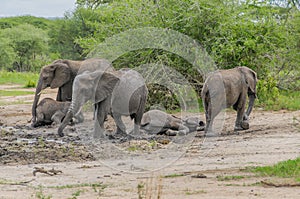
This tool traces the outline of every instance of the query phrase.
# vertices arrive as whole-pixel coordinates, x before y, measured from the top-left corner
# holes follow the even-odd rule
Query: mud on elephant
[[[81,71],[90,70],[105,70],[108,68],[112,68],[111,64],[107,60],[103,59],[98,59],[88,59],[83,61],[63,60],[57,60],[48,65],[45,66],[41,69],[38,82],[35,93],[34,101],[32,107],[32,123],[34,124],[36,121],[36,109],[39,102],[40,96],[42,90],[48,87],[52,88],[59,88],[58,93],[56,99],[58,101],[71,101],[72,97],[72,87],[75,76]]]
[[[126,135],[126,128],[120,116],[130,116],[134,121],[134,133],[139,134],[140,125],[143,114],[148,93],[148,90],[146,86],[145,81],[139,73],[131,69],[122,69],[118,71],[112,70],[104,72],[102,71],[88,72],[78,75],[75,79],[73,87],[73,96],[70,108],[66,116],[58,130],[58,135],[63,136],[63,130],[72,117],[77,114],[85,103],[90,100],[95,104],[95,113],[97,120],[95,123],[95,137],[104,137],[104,122],[108,114],[111,114],[117,126],[117,134]]]
[[[223,109],[231,107],[237,111],[237,115],[235,123],[235,131],[242,130],[250,128],[249,127],[248,119],[253,107],[256,96],[256,90],[257,76],[254,71],[247,67],[237,67],[232,69],[226,70],[219,70],[214,72],[209,75],[205,81],[201,94],[203,103],[205,109],[206,121],[206,127],[205,129],[206,133],[211,133],[213,132],[212,128],[214,119]],[[249,99],[247,111],[245,113],[245,109],[247,101],[247,95]]]
[[[61,123],[63,118],[64,118],[70,106],[71,102],[68,101],[64,102],[57,101],[51,98],[43,98],[37,106],[36,111],[36,116],[37,118],[35,123],[33,123],[33,127],[37,127],[39,126],[55,124],[56,125]],[[84,119],[81,111],[76,115],[74,117],[75,121],[74,119],[72,122],[77,123],[83,122]]]

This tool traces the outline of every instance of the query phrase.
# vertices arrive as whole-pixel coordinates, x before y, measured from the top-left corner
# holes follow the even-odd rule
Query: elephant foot
[[[115,143],[117,142],[122,143],[127,141],[133,139],[133,137],[129,135],[125,136],[111,135],[109,135],[108,138],[110,140],[114,140],[111,142]]]
[[[211,127],[205,127],[204,130],[205,134],[203,135],[206,137],[217,137],[218,135],[218,133],[214,131],[213,131]]]
[[[242,121],[240,125],[236,125],[234,129],[234,131],[240,131],[249,129],[249,125],[248,121]]]
[[[121,141],[122,140],[127,139],[125,140],[129,139],[133,139],[135,137],[131,135],[130,135],[125,132],[121,131],[116,131],[112,136],[111,134],[109,138],[112,139],[117,139]]]
[[[126,132],[117,130],[114,134],[118,136],[127,136],[127,133]]]
[[[94,132],[93,138],[96,139],[101,139],[105,138],[105,132]]]
[[[196,128],[196,131],[204,131],[205,129],[205,127],[204,126],[200,126]]]
[[[217,137],[218,135],[218,133],[210,131],[211,132],[205,132],[204,137]]]
[[[59,127],[57,132],[59,133],[57,134],[61,137],[63,137],[64,136],[63,129]]]
[[[64,137],[64,133],[62,132],[58,132],[58,134],[60,137]]]
[[[243,126],[235,126],[234,131],[241,131],[245,129],[241,127]]]
[[[244,120],[241,124],[241,127],[245,130],[249,129],[249,122],[245,120],[245,122]]]
[[[175,130],[168,129],[165,133],[165,135],[170,136],[176,136],[178,133],[178,131],[173,131]]]

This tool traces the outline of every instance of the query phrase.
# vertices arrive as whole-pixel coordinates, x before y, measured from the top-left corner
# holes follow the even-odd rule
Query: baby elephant
[[[43,98],[45,99],[41,100],[36,109],[36,116],[37,118],[35,123],[33,123],[33,127],[36,127],[46,125],[55,124],[60,124],[67,112],[71,103],[67,101],[63,102],[57,101],[51,98]],[[80,113],[78,114],[74,117],[76,121],[74,122],[78,123],[83,122],[84,118],[82,112],[78,112]]]
[[[237,131],[244,130],[249,128],[249,124],[248,120],[253,107],[256,96],[256,89],[257,77],[256,73],[251,69],[247,67],[236,67],[236,68],[225,70],[219,70],[212,73],[208,76],[204,83],[201,95],[203,101],[203,105],[205,109],[206,121],[206,130],[207,136],[212,136],[214,133],[213,128],[213,122],[215,118],[223,109],[231,107],[237,111],[237,115],[234,130]],[[246,111],[247,99],[248,97],[248,107]]]
[[[169,114],[159,110],[151,110],[143,114],[141,125],[141,131],[150,134],[156,134],[177,135],[184,135],[191,132],[202,130],[204,130],[204,122],[200,120],[196,117],[190,117],[186,119],[181,119]]]

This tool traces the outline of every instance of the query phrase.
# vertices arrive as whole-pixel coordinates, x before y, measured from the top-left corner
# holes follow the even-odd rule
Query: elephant
[[[254,105],[254,102],[257,96],[256,93],[256,89],[257,77],[256,72],[249,68],[244,66],[226,70],[220,70],[213,72],[209,74],[204,83],[201,95],[205,112],[206,122],[206,126],[205,130],[206,134],[212,133],[213,132],[212,128],[214,119],[223,109],[231,107],[238,112],[237,113],[234,130],[237,131],[248,129],[249,127],[248,119]],[[246,113],[245,111],[247,95],[249,99],[248,106]]]
[[[65,116],[68,110],[71,103],[72,102],[67,101],[63,102],[57,101],[51,98],[43,98],[37,106],[36,110],[37,118],[36,122],[32,126],[35,127],[46,125],[55,124],[60,124],[62,120]],[[76,119],[76,123],[79,123],[84,121],[82,112],[79,112],[74,118]]]
[[[160,110],[151,110],[145,113],[144,113],[142,118],[141,125],[141,131],[146,133],[149,134],[156,134],[177,135],[185,135],[191,132],[203,130],[204,128],[204,122],[199,119],[200,118],[194,117],[190,117],[183,119],[177,117],[169,114]]]
[[[36,109],[42,90],[48,87],[52,88],[59,88],[58,93],[56,99],[58,101],[71,101],[72,97],[72,87],[74,79],[77,74],[86,70],[92,71],[97,70],[105,70],[108,68],[112,68],[112,66],[107,60],[103,59],[91,58],[93,59],[87,59],[82,61],[64,60],[57,60],[48,65],[45,66],[41,69],[38,82],[36,89],[33,103],[32,108],[32,123],[34,124],[36,121]]]
[[[104,122],[108,114],[111,114],[116,124],[117,128],[116,135],[126,135],[126,128],[120,116],[130,116],[134,121],[134,133],[139,134],[141,120],[144,112],[148,93],[148,90],[143,77],[136,71],[128,68],[124,68],[117,71],[113,70],[104,72],[103,71],[85,72],[75,77],[73,88],[73,96],[71,105],[66,116],[58,129],[58,133],[60,136],[64,136],[63,131],[70,119],[80,111],[82,107],[88,100],[92,100],[95,105],[95,115],[97,119],[94,130],[95,132],[94,137],[104,137]]]

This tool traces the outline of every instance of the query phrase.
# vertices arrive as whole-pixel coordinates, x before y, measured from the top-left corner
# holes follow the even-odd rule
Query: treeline
[[[77,0],[75,12],[69,13],[62,19],[54,19],[50,20],[28,16],[0,19],[0,67],[3,69],[19,71],[37,71],[45,64],[59,58],[68,59],[84,59],[95,46],[110,37],[128,30],[146,27],[153,27],[174,30],[198,41],[212,58],[219,68],[230,68],[241,65],[249,67],[257,71],[259,79],[259,90],[263,91],[266,98],[270,95],[276,97],[278,89],[285,89],[300,90],[300,15],[298,1],[289,0],[277,1],[204,0],[150,0],[146,1],[138,0]],[[133,67],[148,63],[161,63],[174,68],[191,81],[198,79],[198,72],[192,69],[191,65],[181,57],[172,53],[159,49],[142,49],[126,53],[113,62],[116,69],[124,66]],[[200,90],[201,85],[196,81],[194,85],[196,89]]]

